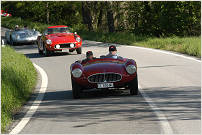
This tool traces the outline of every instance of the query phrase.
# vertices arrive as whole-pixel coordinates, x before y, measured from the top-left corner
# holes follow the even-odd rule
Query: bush
[[[38,31],[43,32],[48,26],[52,26],[50,25],[44,24],[36,22],[34,22],[27,20],[22,20],[21,18],[13,17],[4,17],[3,19],[2,17],[1,26],[11,29],[14,29],[16,25],[19,25],[19,27],[24,27],[25,25],[29,26],[27,27],[31,29],[36,29]]]

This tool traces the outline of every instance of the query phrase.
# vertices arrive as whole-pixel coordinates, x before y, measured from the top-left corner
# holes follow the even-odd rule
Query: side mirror
[[[74,32],[75,36],[77,33],[78,32]]]

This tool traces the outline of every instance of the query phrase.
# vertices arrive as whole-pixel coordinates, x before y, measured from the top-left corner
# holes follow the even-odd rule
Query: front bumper
[[[122,88],[127,87],[130,82],[138,75],[136,73],[132,75],[122,75],[122,79],[120,81],[114,82],[113,83],[114,87],[112,88]],[[72,77],[73,80],[77,82],[76,83],[83,87],[83,88],[90,89],[96,88],[97,89],[101,89],[99,88],[98,88],[98,84],[100,83],[90,83],[87,79],[86,77],[82,77],[77,79],[77,78]],[[107,81],[106,83],[108,83]]]
[[[74,47],[70,47],[70,44],[72,43],[64,43],[68,45],[64,45],[62,46],[61,44],[47,45],[46,44],[46,48],[50,51],[63,52],[64,51],[65,52],[69,50],[76,50],[74,49],[78,48],[82,46],[82,42],[77,42],[72,44],[74,44]],[[61,47],[58,49],[57,50],[56,45],[60,45]]]
[[[20,43],[29,43],[36,42],[38,40],[35,38],[25,38],[21,39],[17,39],[13,42]]]

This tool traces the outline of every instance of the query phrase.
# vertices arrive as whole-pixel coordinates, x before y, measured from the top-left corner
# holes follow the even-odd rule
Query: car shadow
[[[69,120],[67,121],[76,120],[86,120],[97,119],[97,122],[100,123],[105,122],[99,117],[104,117],[108,116],[113,117],[114,113],[122,118],[120,119],[125,121],[125,120],[129,121],[133,120],[137,120],[158,121],[155,115],[151,114],[153,111],[149,106],[150,101],[145,101],[141,94],[136,96],[132,96],[126,91],[116,91],[118,90],[110,91],[106,90],[102,91],[96,90],[97,91],[84,92],[81,99],[72,99],[72,90],[52,90],[45,93],[43,101],[40,105],[40,109],[33,117],[41,119],[46,118],[58,118],[53,121],[62,121]],[[162,87],[156,87],[145,89],[144,90],[147,94],[158,107],[161,108],[161,111],[166,114],[168,121],[185,120],[201,120],[201,110],[200,103],[201,105],[200,96],[200,88],[193,86],[188,87],[178,87],[174,88]],[[191,91],[186,91],[188,89]],[[114,119],[110,121],[115,121]]]
[[[61,56],[75,55],[79,55],[78,54],[68,53],[54,53],[48,56],[41,55],[38,53],[28,53],[23,55],[25,55],[25,56],[31,59],[34,58],[44,58],[48,57]]]

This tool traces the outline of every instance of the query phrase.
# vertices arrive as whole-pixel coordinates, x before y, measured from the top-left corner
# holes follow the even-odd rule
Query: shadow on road
[[[23,55],[25,55],[25,56],[31,59],[34,58],[45,58],[47,57],[43,55],[41,55],[38,53],[28,53]],[[76,55],[78,54],[68,53],[54,53],[49,56],[46,56],[48,57],[61,56],[72,55]]]
[[[139,68],[154,68],[159,67],[157,68],[165,67],[169,67],[180,66],[178,65],[156,65],[154,66],[150,66],[138,67]]]
[[[120,45],[115,43],[103,43],[92,41],[86,41],[81,45],[84,47],[94,47],[92,46],[101,47],[107,48],[111,45],[114,45],[118,47],[122,45]]]
[[[50,118],[54,121],[67,121],[71,122],[87,120],[96,119],[97,123],[107,122],[101,118],[105,117],[108,118],[107,121],[131,121],[135,120],[150,121],[158,121],[158,120],[152,109],[149,106],[147,102],[143,99],[141,95],[135,96],[131,96],[128,92],[118,91],[92,91],[83,93],[82,98],[80,99],[72,99],[72,90],[61,90],[63,91],[55,90],[51,90],[55,92],[46,92],[43,101],[40,105],[40,108],[37,112],[33,117],[39,119],[45,119]],[[178,87],[176,88],[160,87],[144,89],[144,90],[150,97],[159,108],[163,108],[162,110],[166,115],[169,121],[182,120],[200,120],[201,118],[200,114],[201,110],[200,108],[201,103],[200,98],[200,87],[190,86],[188,87]],[[84,127],[89,125],[87,124],[85,125],[78,125],[74,127]],[[185,89],[189,89],[189,91],[185,91]],[[114,114],[117,114],[115,119]]]
[[[31,59],[34,58],[42,58],[43,56],[37,53],[31,53],[27,54],[24,54],[25,56]]]
[[[168,114],[167,116],[168,120],[200,120],[201,118],[201,88],[196,86],[187,86],[185,87],[177,87],[173,88],[167,87],[154,87],[143,89],[155,103],[159,108],[161,108],[164,113]]]

